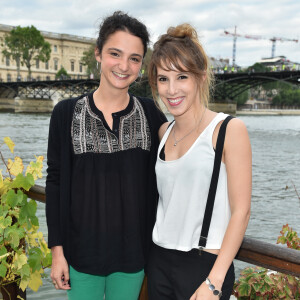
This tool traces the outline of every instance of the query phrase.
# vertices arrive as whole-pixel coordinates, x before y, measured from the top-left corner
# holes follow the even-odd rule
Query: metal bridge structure
[[[287,83],[291,85],[296,85],[300,86],[300,71],[282,71],[278,72],[257,72],[237,73],[233,73],[215,74],[215,80],[216,78],[214,95],[213,97],[216,102],[220,102],[230,100],[234,100],[237,96],[241,94],[248,89],[257,87],[267,83],[274,82],[282,82]]]
[[[23,82],[0,82],[0,98],[6,98],[13,99],[17,97],[21,99],[45,99],[60,100],[62,99],[76,97],[96,89],[99,85],[99,81],[93,80],[77,79],[79,80],[66,80]],[[216,102],[234,101],[235,98],[242,93],[247,90],[266,83],[279,81],[288,83],[292,85],[300,85],[300,71],[282,71],[280,72],[259,72],[237,73],[233,73],[215,74],[215,88],[213,96],[213,100]],[[133,83],[129,90],[132,93],[141,96],[151,97],[151,90],[145,77],[141,82],[137,82]]]
[[[100,82],[93,80],[56,80],[54,81],[32,81],[9,82],[0,82],[0,98],[8,98],[12,99],[18,97],[24,99],[47,99],[58,100],[66,98],[70,98],[78,96],[87,93],[92,90],[97,88]]]

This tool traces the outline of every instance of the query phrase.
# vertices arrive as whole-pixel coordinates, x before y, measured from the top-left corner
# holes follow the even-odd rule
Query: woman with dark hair
[[[48,229],[48,244],[52,251],[52,263],[51,278],[56,289],[68,290],[68,297],[72,300],[81,299],[102,300],[104,296],[106,300],[137,300],[144,275],[144,268],[151,239],[151,232],[154,224],[157,195],[154,167],[158,145],[158,129],[167,119],[157,108],[152,100],[127,94],[129,86],[138,78],[149,40],[147,29],[140,21],[121,12],[116,12],[104,20],[101,26],[95,52],[96,59],[100,66],[100,83],[97,90],[73,99],[63,100],[56,105],[51,116],[48,146],[48,164],[46,186],[46,213]]]
[[[162,124],[159,133],[161,140],[157,157],[156,170],[159,198],[156,221],[153,232],[154,245],[149,260],[148,278],[149,300],[200,300],[229,299],[234,282],[234,273],[233,260],[240,246],[249,220],[251,195],[251,148],[246,128],[242,121],[222,113],[216,113],[207,108],[213,79],[208,58],[198,39],[196,30],[187,23],[175,28],[171,27],[155,44],[149,67],[149,79],[154,97],[161,99],[174,118],[174,122]]]

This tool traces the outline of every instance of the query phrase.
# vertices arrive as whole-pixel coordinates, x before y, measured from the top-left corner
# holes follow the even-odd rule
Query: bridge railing
[[[17,96],[23,98],[52,99],[55,93],[55,97],[66,98],[78,96],[82,94],[97,88],[99,84],[99,80],[83,79],[70,79],[66,80],[44,81],[13,82],[0,83],[0,99],[2,93],[6,99],[7,89],[15,93],[14,97]],[[276,81],[289,83],[291,85],[300,85],[300,71],[284,71],[280,72],[246,72],[215,74],[216,83],[215,84],[215,91],[212,98],[217,102],[222,102],[226,100],[232,100],[239,95],[250,88],[253,88],[263,84]],[[136,82],[132,84],[129,90],[132,93],[138,96],[151,97],[151,90],[148,83],[147,76],[145,75],[140,82]]]

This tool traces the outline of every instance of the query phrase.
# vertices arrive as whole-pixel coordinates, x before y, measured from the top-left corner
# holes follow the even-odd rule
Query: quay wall
[[[52,112],[54,105],[54,101],[50,99],[42,99],[44,100],[38,99],[24,99],[16,98],[15,101],[15,112],[18,113],[48,113]]]
[[[15,110],[15,101],[14,99],[0,98],[0,112],[14,112]]]
[[[13,99],[0,98],[0,111],[9,111],[17,113],[51,113],[55,104],[57,103],[57,100],[47,99],[22,99],[17,97]],[[223,112],[228,114],[235,115],[236,113],[236,103],[209,103],[209,109],[218,112]],[[168,113],[164,105],[161,105],[163,112]]]
[[[239,115],[300,115],[300,109],[255,109],[251,110],[237,110],[236,114]]]
[[[53,109],[54,105],[58,102],[51,99],[21,99],[17,97],[14,99],[0,98],[0,111],[6,112],[25,113],[51,113]]]
[[[236,115],[237,106],[236,103],[209,103],[208,108],[213,111],[217,112],[221,112],[232,115]]]

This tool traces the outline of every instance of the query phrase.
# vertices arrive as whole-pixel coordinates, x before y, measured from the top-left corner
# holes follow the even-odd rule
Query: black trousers
[[[191,251],[187,252],[166,249],[153,244],[148,265],[148,290],[149,300],[189,300],[190,298],[199,287],[203,281],[205,281],[212,268],[217,257],[217,255],[202,251],[200,256],[198,249],[192,249]],[[226,275],[222,288],[222,295],[221,300],[228,300],[232,292],[233,286],[235,280],[234,267],[232,263]]]

